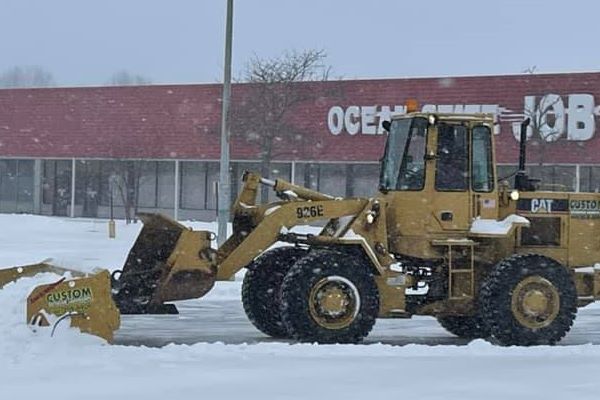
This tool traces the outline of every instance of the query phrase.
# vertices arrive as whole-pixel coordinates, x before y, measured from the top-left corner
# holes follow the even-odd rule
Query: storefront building
[[[20,89],[0,90],[0,212],[89,217],[109,217],[111,206],[116,217],[124,217],[126,202],[137,211],[160,211],[182,219],[214,220],[216,216],[216,185],[218,174],[221,85],[155,85],[135,87]],[[600,73],[571,73],[564,74],[370,80],[353,80],[306,84],[326,87],[328,95],[318,96],[295,107],[289,114],[290,122],[302,137],[301,145],[283,142],[271,166],[271,175],[338,196],[369,196],[376,192],[379,172],[378,164],[385,138],[380,123],[394,113],[403,113],[407,99],[416,99],[423,110],[441,112],[477,112],[494,113],[496,120],[495,134],[499,177],[510,175],[518,161],[518,125],[526,115],[535,122],[529,131],[528,160],[531,175],[541,179],[543,188],[574,191],[600,191],[600,139],[597,134],[597,118],[600,113]],[[242,170],[258,168],[258,149],[235,136],[232,140],[232,164],[233,196],[237,191]],[[243,85],[234,85],[234,95],[248,89]]]

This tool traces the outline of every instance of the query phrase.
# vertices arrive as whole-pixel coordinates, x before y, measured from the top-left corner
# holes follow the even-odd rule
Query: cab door
[[[495,177],[493,143],[491,130],[489,126],[478,124],[471,128],[471,189],[473,193],[472,199],[473,211],[473,217],[480,217],[486,219],[498,219],[498,192]]]
[[[436,145],[436,152],[435,156],[436,164],[434,182],[434,194],[432,204],[433,217],[443,231],[465,231],[469,230],[472,215],[471,198],[469,187],[470,178],[469,163],[469,130],[467,125],[440,122],[437,126]]]

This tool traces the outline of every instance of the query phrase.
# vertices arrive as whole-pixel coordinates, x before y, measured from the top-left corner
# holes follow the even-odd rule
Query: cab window
[[[466,191],[468,188],[468,142],[467,127],[460,125],[438,124],[438,131],[437,164],[436,170],[435,185],[436,190],[441,191]]]
[[[492,152],[491,133],[489,128],[485,126],[477,126],[473,128],[472,135],[472,154],[472,189],[477,192],[491,192],[494,188],[494,175],[492,163]]]
[[[427,121],[423,118],[415,118],[412,123],[404,151],[399,171],[398,180],[396,190],[423,190],[425,179],[425,158],[427,139],[427,130],[428,126]]]

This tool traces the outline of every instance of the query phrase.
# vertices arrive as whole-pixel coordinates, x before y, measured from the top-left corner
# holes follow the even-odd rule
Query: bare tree
[[[306,135],[290,121],[294,108],[304,102],[313,101],[324,94],[319,92],[316,85],[304,85],[299,82],[320,82],[328,80],[331,67],[325,64],[326,54],[324,50],[308,50],[287,52],[278,57],[265,59],[254,56],[247,65],[241,81],[249,83],[239,94],[241,98],[236,98],[235,91],[232,105],[231,118],[232,134],[242,138],[249,144],[259,147],[260,171],[263,176],[269,176],[272,160],[279,156],[286,155],[293,156],[302,145]],[[267,198],[268,189],[264,186],[260,196],[264,202]]]
[[[108,85],[117,86],[140,85],[146,85],[152,83],[150,79],[142,75],[138,74],[132,73],[126,70],[121,70],[116,72],[112,75],[107,83]]]
[[[524,117],[530,119],[530,123],[531,137],[527,139],[538,149],[537,154],[538,165],[543,166],[547,144],[560,140],[561,132],[556,128],[557,116],[555,113],[555,106],[562,101],[559,95],[553,94],[542,95],[537,105],[534,96],[531,104],[525,104]],[[522,72],[533,76],[537,70],[537,65],[531,65],[523,70]],[[518,128],[515,131],[515,135],[519,135]]]
[[[523,73],[532,74],[534,74],[535,73],[537,69],[537,65],[531,65],[522,70]]]
[[[544,163],[547,147],[553,143],[560,140],[560,136],[561,132],[556,128],[557,117],[554,111],[555,107],[561,100],[560,96],[556,95],[546,95],[541,98],[536,106],[525,109],[525,116],[530,118],[530,125],[532,133],[531,143],[537,150],[537,160],[540,167]]]
[[[54,78],[50,72],[40,66],[15,66],[6,70],[0,74],[0,87],[5,88],[19,88],[42,87],[49,87],[55,85]]]
[[[136,216],[138,211],[139,195],[139,189],[142,182],[142,174],[143,162],[130,160],[121,160],[113,163],[109,179],[111,187],[111,196],[118,195],[120,200],[124,207],[126,223],[137,222]],[[147,85],[151,83],[150,79],[144,76],[130,72],[126,70],[121,70],[114,73],[106,84],[113,86]]]
[[[112,163],[109,178],[109,184],[110,196],[118,196],[124,208],[126,223],[136,222],[136,215],[138,211],[139,189],[141,181],[142,171],[142,162],[130,160],[120,160]]]

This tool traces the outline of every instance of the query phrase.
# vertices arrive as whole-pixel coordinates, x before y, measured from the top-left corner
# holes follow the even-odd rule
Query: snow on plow
[[[0,269],[0,289],[9,283],[25,277],[30,277],[41,273],[48,272],[55,273],[61,275],[66,273],[70,273],[74,276],[83,276],[84,274],[78,271],[53,265],[51,264],[52,260],[50,258],[39,263],[4,269]]]

